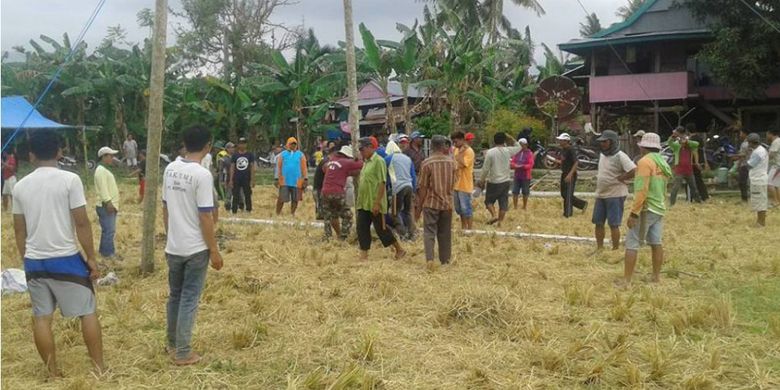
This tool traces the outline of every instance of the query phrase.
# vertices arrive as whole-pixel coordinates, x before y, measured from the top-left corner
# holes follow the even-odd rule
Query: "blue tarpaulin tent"
[[[2,111],[2,115],[0,119],[2,125],[2,129],[10,129],[14,130],[20,127],[25,118],[28,118],[21,129],[39,129],[43,128],[52,129],[68,129],[75,128],[75,126],[66,125],[58,123],[46,118],[39,112],[33,109],[33,107],[23,96],[2,97],[0,104]],[[29,113],[32,109],[32,114]]]

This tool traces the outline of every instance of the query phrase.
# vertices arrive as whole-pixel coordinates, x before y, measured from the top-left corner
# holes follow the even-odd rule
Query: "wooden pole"
[[[344,8],[344,17],[346,40],[346,54],[347,76],[349,104],[349,116],[348,120],[351,133],[351,140],[354,156],[359,157],[359,152],[358,141],[360,137],[359,123],[360,115],[357,98],[357,81],[354,38],[354,29],[352,13],[352,0],[343,0]],[[357,200],[359,184],[359,178],[353,179],[354,195],[355,215],[357,215]]]
[[[346,38],[346,57],[349,106],[349,124],[351,132],[351,138],[354,156],[358,156],[358,140],[360,136],[359,127],[359,118],[360,114],[358,110],[357,95],[357,83],[355,54],[354,37],[354,30],[352,14],[352,0],[343,0]]]
[[[163,111],[164,77],[166,58],[167,10],[167,0],[156,0],[155,17],[153,36],[152,58],[150,84],[150,94],[148,122],[146,173],[146,185],[144,194],[143,215],[143,232],[141,270],[142,274],[147,275],[154,271],[156,211],[158,203],[158,186],[160,179],[159,169],[160,159],[161,138],[163,127]]]
[[[87,142],[86,131],[86,127],[82,125],[81,128],[81,132],[84,157],[84,176],[82,177],[88,177],[89,171],[88,161],[89,161]]]

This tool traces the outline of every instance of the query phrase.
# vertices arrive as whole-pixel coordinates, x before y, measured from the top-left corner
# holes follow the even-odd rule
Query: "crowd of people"
[[[414,242],[421,222],[425,259],[431,265],[436,258],[444,267],[452,262],[453,218],[458,215],[463,229],[473,229],[474,201],[484,193],[484,204],[491,217],[487,224],[500,226],[508,213],[511,193],[514,207],[527,211],[535,157],[526,137],[516,139],[501,132],[495,134],[481,171],[475,176],[474,134],[457,131],[449,136],[435,135],[430,140],[427,158],[423,150],[423,134],[394,134],[384,146],[374,137],[359,138],[356,152],[350,145],[329,141],[314,169],[313,195],[317,218],[324,221],[324,238],[348,239],[354,220],[360,260],[367,261],[375,233],[383,247],[393,247],[396,259],[407,255],[402,242]],[[16,162],[12,155],[3,154],[3,196],[11,188],[16,245],[23,259],[32,304],[34,341],[50,375],[58,376],[51,316],[58,306],[65,317],[80,317],[89,355],[97,370],[103,370],[102,342],[93,284],[99,273],[83,184],[77,174],[58,169],[57,160],[63,155],[58,134],[42,129],[30,135],[30,155],[36,169],[16,183]],[[255,183],[255,156],[247,150],[247,139],[239,138],[236,144],[213,143],[209,131],[198,126],[183,131],[181,155],[164,169],[162,195],[170,295],[167,304],[167,352],[176,365],[196,364],[201,357],[191,349],[192,331],[208,266],[218,271],[224,265],[215,236],[220,199],[234,215],[240,209],[252,212],[252,189]],[[596,139],[600,150],[592,217],[597,252],[603,249],[608,224],[612,250],[619,250],[629,183],[633,180],[633,195],[626,224],[624,276],[617,284],[631,284],[640,247],[646,243],[652,251],[652,282],[658,282],[664,257],[662,242],[668,183],[672,182],[670,205],[675,205],[677,192],[685,185],[693,202],[703,200],[695,185],[697,145],[682,127],[668,141],[675,155],[671,166],[661,154],[661,138],[653,132],[638,134],[639,157],[632,159],[620,149],[618,134],[607,129]],[[769,149],[764,147],[758,134],[745,134],[742,152],[734,156],[747,170],[750,205],[757,214],[756,226],[765,226],[770,193],[774,206],[780,205],[780,141],[776,130],[768,132]],[[121,206],[116,177],[106,166],[113,164],[119,151],[106,146],[98,150],[99,165],[94,174],[95,206],[101,231],[98,252],[105,260],[120,260],[114,245],[117,216]],[[294,215],[308,185],[308,161],[293,136],[274,157],[274,181],[278,191],[276,214],[281,214],[287,202]],[[575,196],[578,163],[570,135],[564,133],[556,137],[562,148],[560,186],[564,218],[572,217],[574,208],[585,211],[589,203]],[[141,197],[144,190],[145,154],[130,137],[123,147],[126,159],[138,178]]]

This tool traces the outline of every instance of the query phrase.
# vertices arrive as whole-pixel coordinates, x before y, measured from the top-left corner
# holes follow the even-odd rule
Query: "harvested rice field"
[[[404,244],[410,254],[403,260],[393,261],[391,249],[373,249],[369,262],[358,262],[357,244],[322,243],[320,229],[286,226],[219,224],[225,266],[219,273],[210,269],[194,335],[194,347],[206,360],[195,367],[174,368],[164,351],[167,274],[160,239],[155,274],[144,279],[138,275],[141,227],[139,204],[122,204],[116,241],[124,262],[105,264],[106,271],[116,271],[120,284],[97,288],[108,372],[99,377],[91,374],[77,320],[54,319],[58,357],[65,379],[48,383],[32,341],[29,298],[24,293],[2,297],[2,386],[6,389],[138,389],[142,388],[263,389],[515,389],[519,388],[780,389],[780,210],[770,211],[766,230],[751,228],[755,216],[734,198],[718,198],[703,206],[680,203],[668,213],[665,230],[666,262],[661,284],[651,285],[640,280],[649,270],[649,248],[640,253],[638,280],[627,291],[615,289],[612,281],[622,275],[622,252],[609,251],[591,256],[595,245],[455,233],[454,264],[446,267],[426,267],[421,240]],[[528,212],[511,211],[502,230],[591,237],[590,212],[564,221],[558,198],[531,199]],[[2,269],[20,267],[9,214],[2,214]],[[273,219],[274,188],[256,187],[255,211],[238,217]],[[312,202],[309,193],[297,221],[313,221]],[[486,228],[487,213],[480,204],[476,209],[475,227]],[[128,182],[122,185],[124,194],[135,194],[136,187]]]

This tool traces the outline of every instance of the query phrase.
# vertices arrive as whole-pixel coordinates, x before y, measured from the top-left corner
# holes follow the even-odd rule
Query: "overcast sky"
[[[0,7],[1,19],[0,40],[3,51],[11,51],[12,46],[23,45],[29,47],[28,41],[44,33],[60,41],[63,33],[67,32],[73,41],[78,34],[99,0],[2,0]],[[527,25],[531,28],[532,37],[541,49],[540,43],[547,43],[550,47],[578,37],[579,23],[585,19],[585,13],[575,0],[540,0],[547,13],[539,18],[532,12],[513,5],[511,0],[505,0],[505,13],[515,27],[521,30]],[[422,19],[422,10],[425,2],[418,0],[353,0],[357,45],[361,46],[357,25],[363,21],[378,39],[399,39],[400,35],[395,28],[396,21],[412,26],[415,19]],[[340,40],[344,40],[343,5],[342,0],[299,0],[298,4],[278,9],[272,20],[290,25],[304,24],[306,28],[313,28],[321,43],[334,45]],[[129,41],[140,42],[150,32],[137,26],[136,13],[143,8],[154,8],[154,0],[108,0],[85,38],[90,47],[95,47],[105,35],[109,26],[121,25],[127,30]],[[615,10],[625,1],[621,0],[581,0],[589,12],[595,12],[605,27],[616,21]],[[543,53],[537,48],[536,60],[543,63]],[[169,0],[169,5],[176,10],[179,0]],[[169,17],[169,32],[178,21]],[[169,44],[173,44],[174,35],[169,36]]]

